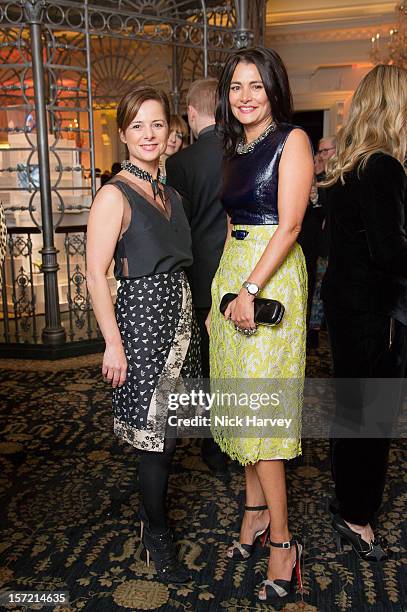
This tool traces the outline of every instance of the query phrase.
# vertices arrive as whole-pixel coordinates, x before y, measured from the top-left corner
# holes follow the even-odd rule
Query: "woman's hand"
[[[254,304],[253,306],[254,296],[250,295],[246,289],[242,288],[239,293],[236,299],[230,302],[224,313],[225,320],[231,319],[240,329],[253,329],[257,327],[254,321]]]
[[[127,361],[122,344],[116,343],[112,344],[107,344],[104,354],[102,369],[102,373],[106,381],[111,383],[113,388],[120,387],[124,384],[126,378],[127,368]]]
[[[210,332],[211,316],[211,310],[210,310],[205,321],[205,325],[208,335],[209,336],[210,336]]]

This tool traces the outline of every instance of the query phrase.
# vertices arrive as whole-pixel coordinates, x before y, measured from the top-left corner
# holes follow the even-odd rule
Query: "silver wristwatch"
[[[245,281],[242,285],[242,287],[246,289],[250,295],[255,296],[259,293],[260,289],[256,283]]]

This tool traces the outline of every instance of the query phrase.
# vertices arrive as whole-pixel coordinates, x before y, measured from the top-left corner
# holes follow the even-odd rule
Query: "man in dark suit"
[[[223,154],[221,143],[215,132],[215,111],[217,80],[208,78],[192,82],[187,96],[188,123],[197,141],[193,144],[167,159],[166,166],[167,183],[176,189],[182,195],[187,216],[191,226],[193,255],[194,259],[192,267],[187,271],[192,293],[193,301],[201,335],[201,346],[202,368],[204,378],[209,378],[209,338],[205,325],[205,321],[211,306],[211,284],[222,254],[227,228],[226,215],[218,196],[220,190]],[[216,473],[227,473],[227,459],[211,438],[202,440],[202,457],[210,469]]]

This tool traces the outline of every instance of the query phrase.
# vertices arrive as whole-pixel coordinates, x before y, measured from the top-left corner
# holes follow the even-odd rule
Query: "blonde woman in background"
[[[338,135],[337,152],[328,165],[326,184],[327,190],[329,261],[322,288],[322,293],[333,355],[334,375],[337,380],[336,414],[337,420],[331,435],[331,464],[337,499],[330,506],[334,513],[333,524],[340,546],[340,538],[346,539],[362,559],[381,562],[387,556],[372,532],[372,523],[381,504],[385,483],[392,422],[397,416],[401,386],[407,359],[407,182],[403,164],[406,155],[407,133],[407,72],[395,66],[378,65],[365,76],[354,94],[347,123]],[[372,391],[373,378],[395,378],[382,400],[383,384],[374,383],[374,396],[367,397],[366,389]]]
[[[164,153],[160,158],[160,163],[159,165],[161,177],[165,179],[166,175],[166,160],[184,147],[187,142],[188,134],[188,126],[182,117],[177,114],[171,114],[168,139],[166,149]]]

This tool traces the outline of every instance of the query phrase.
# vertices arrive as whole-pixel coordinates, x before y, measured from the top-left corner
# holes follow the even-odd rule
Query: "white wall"
[[[389,29],[396,24],[395,1],[387,2],[374,0],[370,2],[345,0],[269,0],[267,7],[266,45],[275,49],[281,56],[287,67],[293,92],[296,110],[326,109],[324,131],[325,135],[336,132],[342,123],[353,92],[361,79],[373,65],[370,57],[371,37],[380,31],[382,48],[385,48]]]

